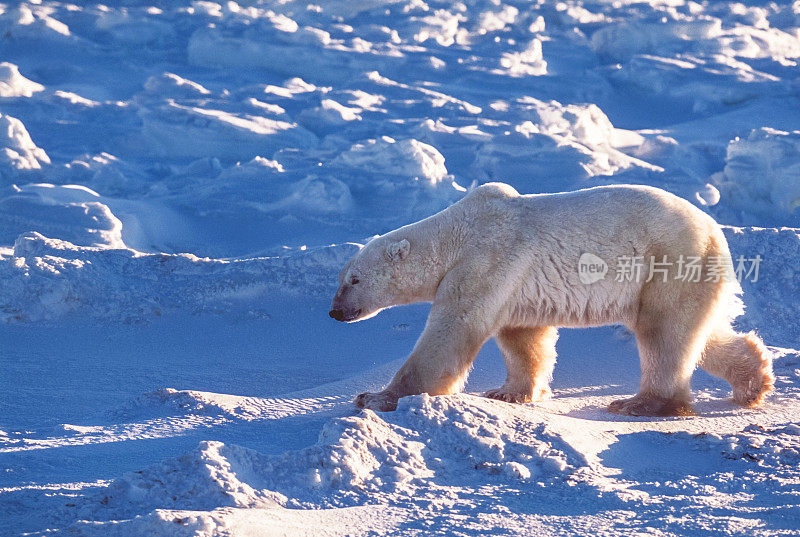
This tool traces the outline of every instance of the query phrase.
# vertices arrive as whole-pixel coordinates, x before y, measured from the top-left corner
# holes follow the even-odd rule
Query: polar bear
[[[604,186],[557,194],[521,195],[508,184],[491,183],[479,186],[455,204],[432,216],[370,240],[342,269],[329,316],[339,321],[354,322],[372,317],[387,307],[417,302],[433,302],[427,323],[409,358],[383,391],[358,395],[356,405],[382,411],[394,410],[399,397],[426,392],[431,395],[450,394],[460,389],[480,347],[491,337],[496,338],[508,371],[506,383],[484,396],[509,402],[531,402],[547,397],[556,355],[557,328],[623,324],[635,332],[641,363],[640,389],[636,396],[610,403],[609,412],[640,416],[692,415],[690,379],[696,366],[731,383],[734,401],[743,406],[758,406],[774,386],[770,354],[755,333],[739,334],[731,328],[731,319],[741,312],[740,287],[735,278],[727,242],[717,222],[689,202],[658,188],[629,185]]]

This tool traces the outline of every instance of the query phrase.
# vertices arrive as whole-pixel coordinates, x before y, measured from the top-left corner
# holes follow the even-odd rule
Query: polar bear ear
[[[400,261],[406,258],[410,250],[410,244],[407,239],[403,239],[400,241],[391,243],[387,246],[385,254],[388,260],[393,262]]]

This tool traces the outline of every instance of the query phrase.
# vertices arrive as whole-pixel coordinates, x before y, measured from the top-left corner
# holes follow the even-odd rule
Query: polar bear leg
[[[375,393],[363,393],[356,398],[355,403],[358,407],[381,411],[395,411],[399,397],[424,393],[432,395],[442,395],[451,394],[460,389],[477,354],[489,336],[445,309],[438,308],[435,303],[424,330],[411,354],[385,390]]]
[[[609,405],[609,411],[621,414],[641,416],[669,416],[692,415],[690,380],[709,334],[714,311],[718,306],[718,298],[721,284],[713,282],[686,282],[677,286],[672,282],[654,282],[644,286],[640,298],[640,307],[634,328],[640,356],[641,376],[639,393],[631,399],[615,401]]]
[[[636,330],[636,335],[640,358],[641,372],[640,389],[638,394],[632,398],[614,401],[609,405],[608,410],[614,413],[637,416],[667,416],[694,415],[691,403],[690,378],[700,354],[700,349],[689,334],[674,325],[658,325]]]
[[[558,335],[556,327],[514,327],[502,329],[495,337],[500,348],[507,368],[507,379],[502,387],[488,391],[483,395],[487,397],[513,403],[523,403],[545,399],[551,394],[549,386],[556,360],[556,342]]]

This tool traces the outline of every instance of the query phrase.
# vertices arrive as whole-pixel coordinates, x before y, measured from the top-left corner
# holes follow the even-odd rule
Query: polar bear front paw
[[[696,415],[690,403],[680,399],[663,398],[654,396],[648,396],[640,394],[628,399],[623,399],[614,401],[608,405],[608,411],[612,413],[624,415],[648,417],[687,416],[692,416]]]
[[[354,402],[357,407],[382,412],[396,410],[398,398],[398,395],[392,392],[386,391],[375,393],[366,392],[357,396]]]

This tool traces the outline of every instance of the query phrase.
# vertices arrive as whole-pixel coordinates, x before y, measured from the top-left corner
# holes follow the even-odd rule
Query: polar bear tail
[[[713,332],[707,341],[699,366],[704,370],[727,381],[733,387],[733,401],[743,407],[754,407],[760,405],[765,397],[773,390],[775,378],[772,369],[772,355],[754,331],[745,334],[735,332],[728,323],[724,323]]]

